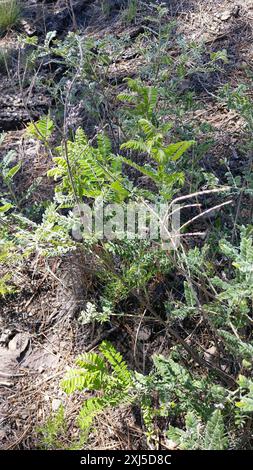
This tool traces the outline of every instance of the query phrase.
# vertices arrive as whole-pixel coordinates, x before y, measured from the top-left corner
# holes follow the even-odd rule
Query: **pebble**
[[[221,18],[221,21],[226,21],[230,19],[231,17],[231,11],[227,11],[229,10],[225,11],[221,14],[220,20]]]
[[[52,402],[52,409],[53,411],[57,411],[61,405],[62,403],[60,399],[53,399]]]

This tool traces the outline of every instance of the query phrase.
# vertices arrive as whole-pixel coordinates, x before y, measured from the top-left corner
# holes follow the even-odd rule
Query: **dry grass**
[[[2,34],[11,27],[17,23],[20,17],[21,13],[21,6],[19,1],[17,0],[0,0],[0,34]]]

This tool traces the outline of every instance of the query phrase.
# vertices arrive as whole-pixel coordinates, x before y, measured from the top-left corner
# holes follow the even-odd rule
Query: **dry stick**
[[[15,442],[10,444],[6,447],[5,446],[3,450],[10,450],[12,449],[22,442],[22,441],[31,427],[31,423],[30,422],[24,431],[21,435]]]
[[[179,334],[176,330],[169,326],[165,323],[168,332],[177,339],[184,348],[198,364],[207,367],[211,370],[213,370],[230,386],[236,386],[236,381],[231,376],[223,371],[218,367],[210,363],[204,359],[199,356],[198,352],[193,349]],[[147,306],[148,309],[155,317],[156,313],[155,311],[150,304],[150,303],[148,298],[146,294],[146,302],[139,298],[142,303]],[[188,281],[191,284],[189,276],[190,273],[185,272],[184,267],[181,267],[182,272],[184,273]],[[203,213],[209,212],[216,208],[221,207],[221,204],[208,210]],[[174,245],[174,242],[170,232],[166,229],[171,240]],[[223,205],[227,204],[233,201],[228,201],[222,204]],[[200,217],[198,216],[190,220],[189,223],[195,219]],[[175,249],[177,253],[177,248],[175,245]],[[138,298],[137,294],[134,295]]]
[[[164,224],[165,219],[166,219],[174,213],[181,209],[177,208],[174,210],[169,214],[168,212],[172,206],[173,202],[170,204],[163,219],[162,219],[144,199],[142,199],[143,202],[151,211],[163,225],[172,243],[173,247],[177,250],[176,244],[174,239],[176,238],[171,235],[166,226],[166,224]],[[200,218],[204,215],[213,211],[219,208],[232,203],[233,201],[231,200],[215,206],[205,211],[194,217],[181,226],[179,230],[181,230],[192,223],[194,221]],[[182,198],[186,199],[188,197],[184,196]],[[198,193],[193,194],[196,196]],[[178,201],[181,198],[177,198]],[[188,205],[189,208],[192,205]],[[175,237],[178,238],[178,234]],[[198,204],[195,206],[199,206]]]
[[[67,139],[67,121],[68,101],[71,91],[82,66],[82,57],[81,55],[80,67],[73,78],[67,91],[67,97],[65,101],[64,110],[64,122],[63,141],[63,145],[69,178],[70,180],[74,195],[80,214],[81,213],[79,206],[79,201],[73,177],[70,163],[68,154]],[[44,138],[35,122],[32,117],[29,109],[27,105],[27,101],[24,96],[23,83],[21,80],[20,61],[20,47],[19,49],[18,72],[19,85],[23,103],[30,120],[32,121],[37,132],[44,140]],[[42,61],[36,73],[34,78],[29,88],[29,96],[34,85],[35,79],[42,65]],[[49,151],[52,157],[52,152],[48,145],[46,145]],[[24,73],[23,79],[24,81],[25,75]]]
[[[189,225],[196,220],[209,213],[226,205],[232,204],[233,202],[233,200],[228,200],[230,201],[227,201],[218,205],[212,207],[194,217],[181,226],[180,229],[181,230]]]
[[[139,324],[137,328],[135,339],[134,345],[134,349],[133,354],[134,358],[136,358],[136,351],[138,336],[142,322],[144,317],[146,313],[146,308],[141,316],[141,318]]]
[[[74,30],[77,30],[77,25],[76,16],[75,14],[73,5],[72,0],[68,0],[68,2],[71,13],[73,25]]]
[[[178,332],[171,327],[165,322],[160,321],[163,323],[170,335],[174,337],[184,348],[193,359],[197,363],[202,366],[207,367],[211,370],[216,372],[219,377],[226,382],[228,386],[233,387],[237,384],[233,377],[223,371],[218,367],[210,363],[201,357],[196,350],[189,346],[187,342],[180,336]],[[157,316],[157,312],[151,306],[148,298],[143,299],[135,292],[134,294],[141,304],[145,305],[146,309],[148,309],[151,314],[155,317]],[[93,342],[89,347],[88,350],[92,349],[97,345],[101,338]],[[114,327],[107,333],[111,334],[114,331]],[[186,274],[184,268],[180,268],[184,274]],[[115,327],[115,330],[117,330],[117,327]]]
[[[206,236],[206,231],[204,232],[188,232],[183,234],[179,234],[178,233],[177,238],[192,237],[196,237],[197,236],[202,237]]]
[[[118,326],[114,326],[116,327],[112,327],[111,329],[104,332],[96,339],[90,343],[90,344],[85,350],[85,352],[88,352],[95,348],[100,342],[108,338],[112,333],[116,332],[119,328]]]
[[[199,191],[182,196],[180,196],[176,198],[170,203],[169,207],[170,207],[174,204],[181,201],[192,198],[193,197],[200,196],[208,194],[223,192],[226,192],[232,189],[230,186],[223,186],[225,187],[213,189],[201,191]]]
[[[163,219],[159,219],[163,224],[164,226],[164,223],[165,219],[172,215],[174,213],[181,209],[179,208],[178,210],[178,208],[173,211],[169,214],[169,210],[173,207],[172,206],[181,201],[183,201],[191,198],[194,197],[200,196],[213,193],[226,192],[231,189],[231,187],[225,186],[226,187],[209,190],[200,191],[186,195],[176,198],[170,203],[166,212]],[[213,209],[219,208],[215,206],[208,210],[210,211],[215,210]],[[187,226],[188,225],[195,219],[190,219],[192,220],[187,222]],[[204,213],[199,214],[198,218],[204,214],[207,212],[202,212]],[[179,234],[176,236],[184,236]],[[182,227],[180,227],[181,231]],[[173,238],[172,241],[174,243]],[[200,208],[200,203],[199,206]],[[186,207],[188,206],[183,206]],[[169,232],[168,233],[170,236]]]
[[[67,135],[68,132],[67,119],[68,110],[70,94],[78,75],[80,73],[83,61],[83,58],[81,54],[81,48],[79,48],[81,57],[80,58],[80,66],[78,70],[74,76],[67,90],[67,93],[64,105],[64,112],[63,135],[63,146],[65,155],[65,159],[67,164],[67,168],[70,181],[79,212],[80,217],[81,215],[81,210],[79,202],[79,198],[77,192],[75,182],[73,176],[68,152]]]

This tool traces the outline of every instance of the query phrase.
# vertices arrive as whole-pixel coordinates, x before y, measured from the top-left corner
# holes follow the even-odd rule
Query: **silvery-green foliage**
[[[109,307],[105,306],[102,307],[102,309],[98,310],[96,305],[94,303],[88,302],[87,301],[86,309],[81,311],[81,312],[78,319],[79,321],[82,325],[89,324],[93,322],[104,323],[109,321],[110,320],[110,316],[112,313]]]

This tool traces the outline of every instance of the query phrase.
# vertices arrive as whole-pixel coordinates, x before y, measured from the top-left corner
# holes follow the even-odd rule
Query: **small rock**
[[[36,34],[36,29],[33,24],[32,24],[28,21],[24,19],[23,20],[22,18],[21,23],[25,31],[28,36],[32,36]]]
[[[232,15],[236,18],[240,16],[241,8],[241,6],[239,5],[235,5],[234,9],[233,7]]]
[[[0,376],[0,386],[10,387],[14,386],[14,383],[8,380],[3,379],[2,380]]]
[[[35,350],[28,356],[28,354],[24,359],[22,363],[22,366],[31,369],[36,370],[40,373],[45,372],[43,371],[48,370],[56,368],[59,362],[59,355],[56,355],[46,351],[43,347],[42,347]],[[51,347],[51,345],[48,346]]]
[[[5,430],[1,429],[0,432],[0,440],[2,440],[6,437],[6,433]]]
[[[58,410],[62,403],[60,399],[53,399],[52,402],[52,411],[56,412]]]
[[[19,357],[22,352],[24,352],[27,347],[29,343],[29,336],[25,333],[17,333],[19,334],[15,335],[13,339],[9,342],[8,347],[9,351],[15,352],[16,353],[16,357]]]
[[[218,352],[216,347],[213,345],[204,352],[204,356],[205,360],[209,362],[213,362],[217,357]]]
[[[0,337],[0,344],[7,344],[10,337],[12,333],[11,330],[7,329],[3,331]]]
[[[178,445],[177,443],[170,439],[166,439],[166,443],[167,447],[169,450],[173,450],[177,449]]]
[[[151,332],[149,328],[147,327],[142,327],[139,331],[138,335],[138,339],[141,341],[146,341],[150,338],[151,334]]]
[[[222,20],[220,21],[226,21],[230,19],[232,15],[231,11],[225,10],[227,11],[224,11],[221,15],[220,19]]]

